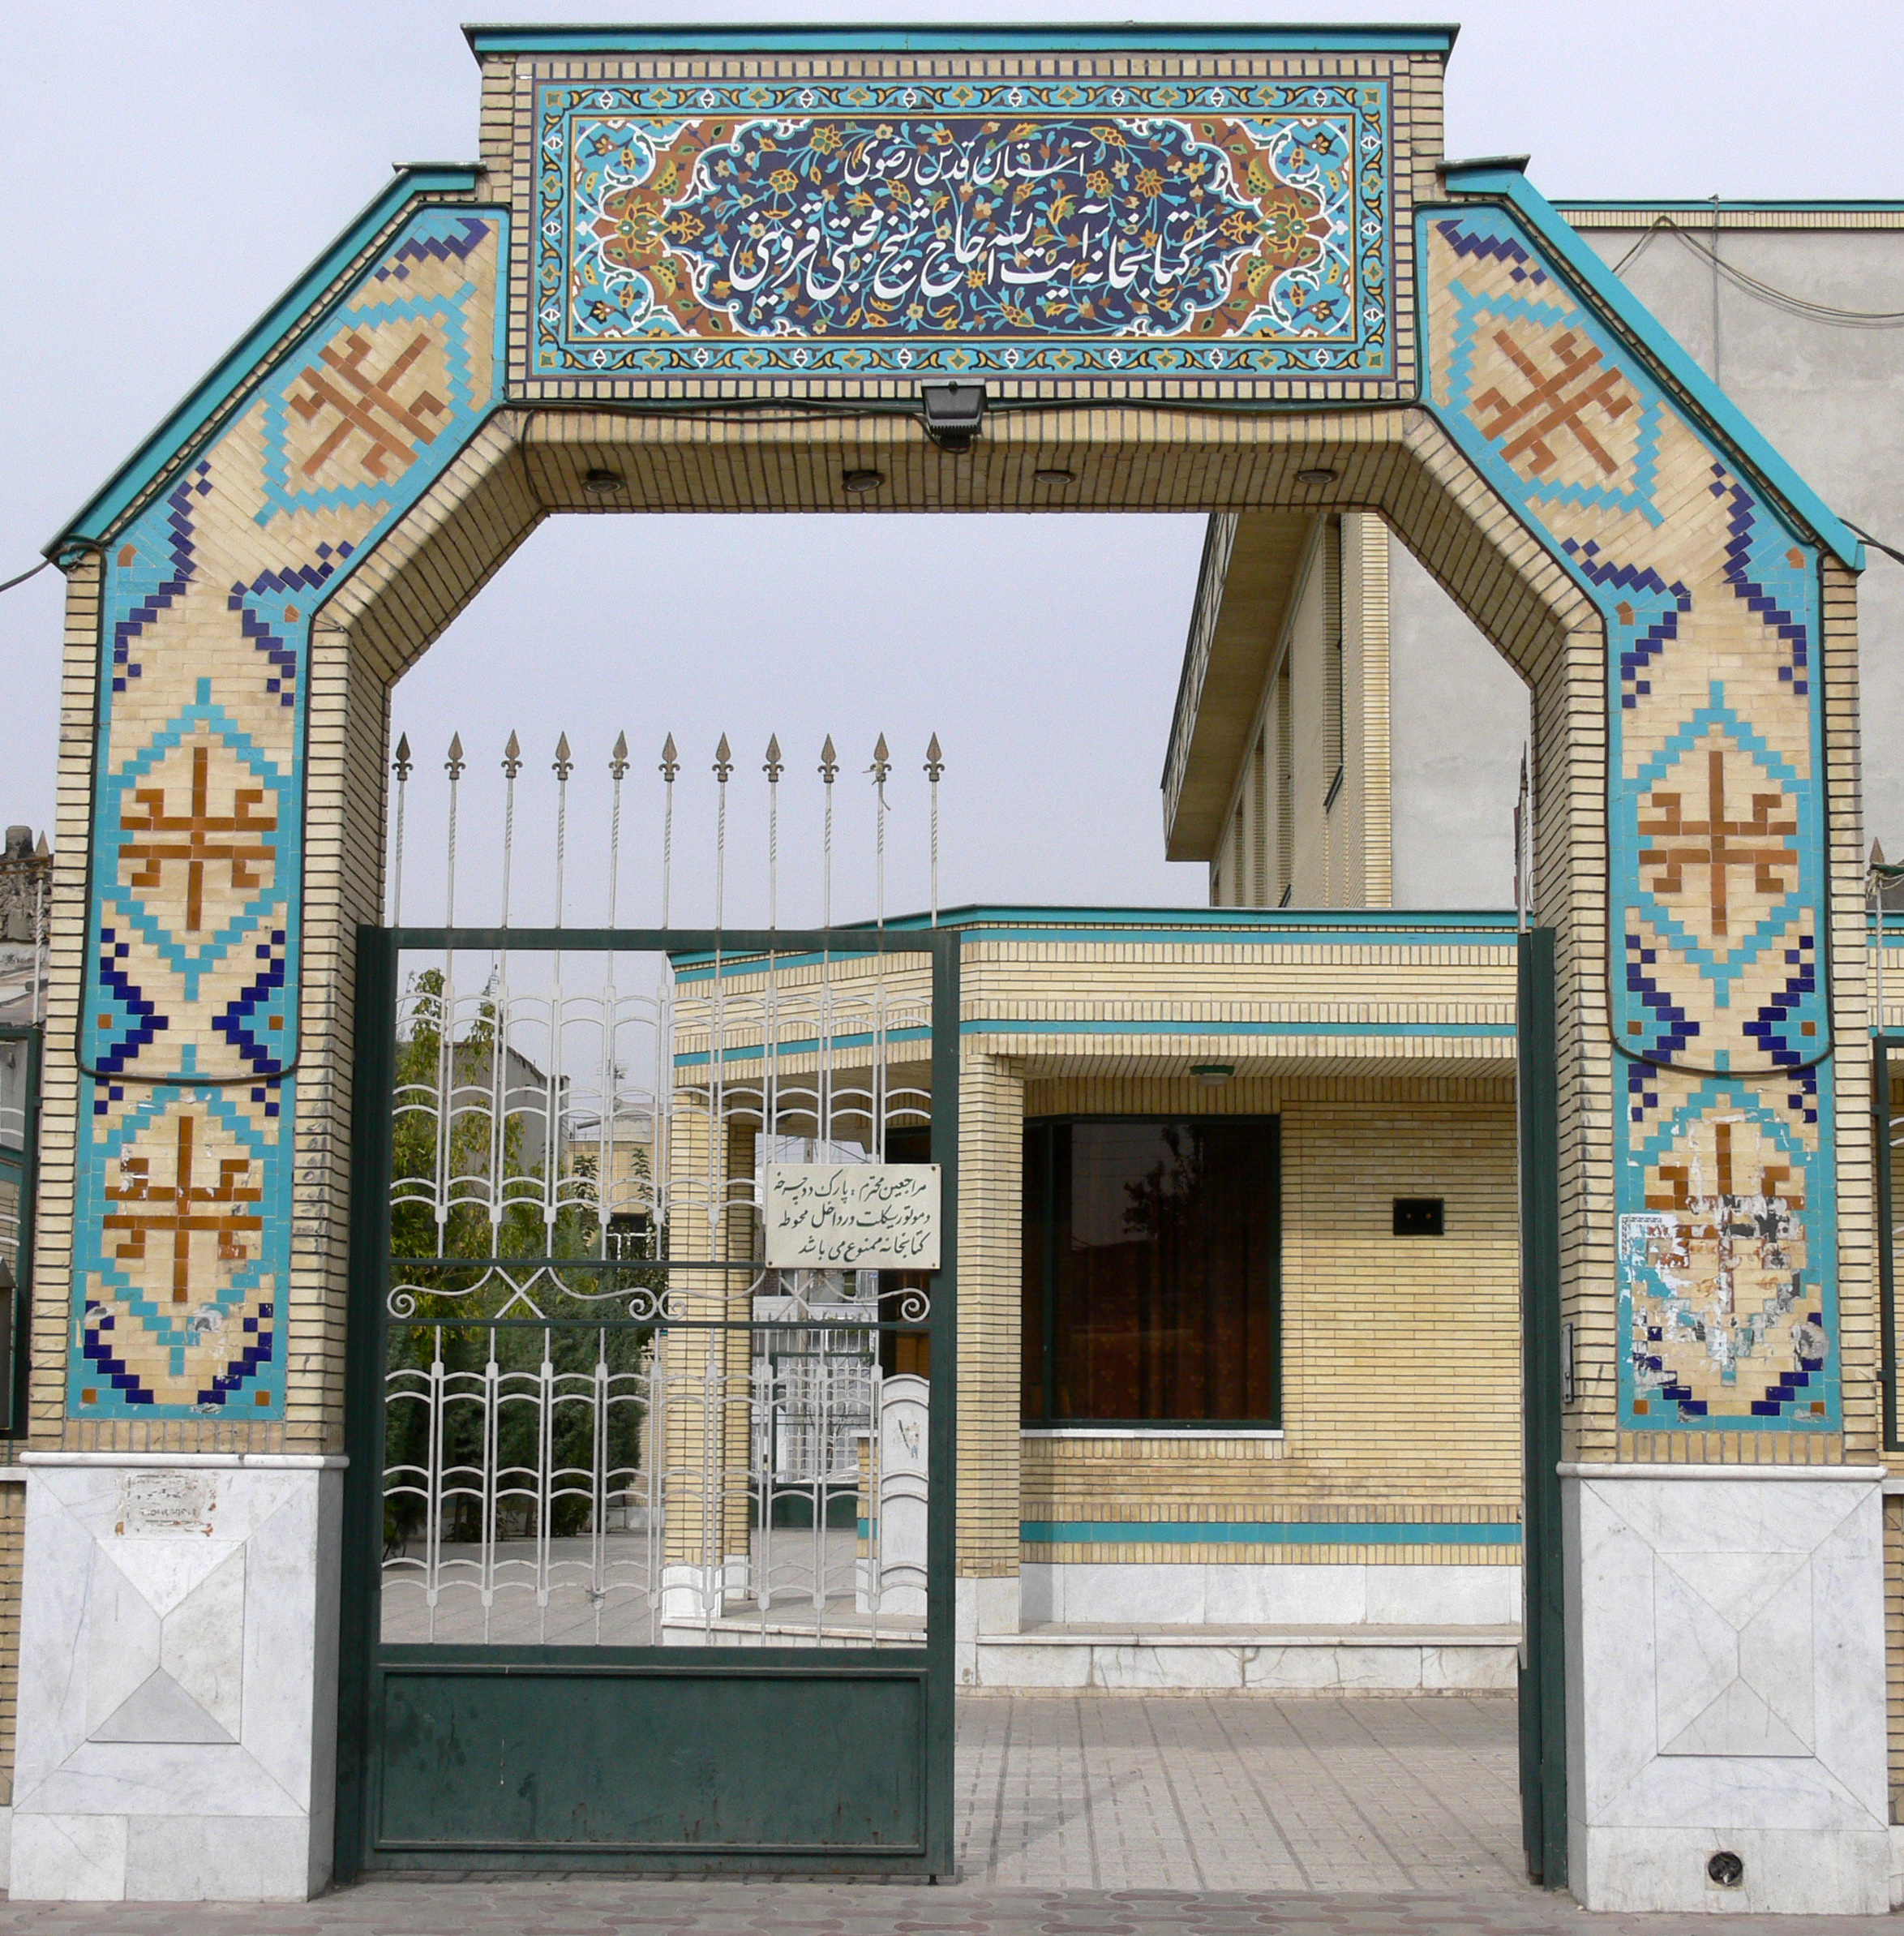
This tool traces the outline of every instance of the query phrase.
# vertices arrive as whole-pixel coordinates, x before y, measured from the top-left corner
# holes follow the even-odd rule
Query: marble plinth
[[[14,1900],[306,1900],[323,1888],[330,1872],[335,1776],[336,1648],[342,1462],[307,1457],[29,1454],[10,1891]]]
[[[1868,1469],[1563,1466],[1567,1634],[1569,1882],[1582,1904],[1593,1910],[1880,1914],[1889,1907],[1880,1472]],[[1722,1889],[1708,1879],[1708,1860],[1723,1850],[1743,1861],[1740,1885]]]

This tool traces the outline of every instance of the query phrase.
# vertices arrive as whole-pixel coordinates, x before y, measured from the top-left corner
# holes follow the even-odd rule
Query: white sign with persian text
[[[767,1164],[765,1169],[764,1210],[766,1265],[774,1268],[935,1270],[940,1267],[941,1170],[932,1164]]]

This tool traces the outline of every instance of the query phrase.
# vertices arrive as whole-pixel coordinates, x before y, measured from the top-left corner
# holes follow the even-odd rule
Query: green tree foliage
[[[442,1536],[446,1541],[481,1539],[484,1420],[482,1376],[493,1357],[504,1397],[496,1423],[499,1536],[531,1536],[538,1530],[538,1374],[547,1356],[556,1393],[549,1456],[553,1490],[548,1531],[558,1539],[587,1532],[592,1525],[597,1409],[592,1394],[598,1359],[612,1380],[604,1448],[609,1492],[630,1483],[639,1458],[644,1407],[631,1380],[649,1356],[650,1332],[590,1320],[590,1311],[625,1320],[628,1296],[593,1307],[576,1306],[546,1273],[529,1290],[547,1324],[489,1325],[513,1294],[491,1264],[457,1260],[598,1256],[598,1224],[574,1205],[563,1208],[551,1223],[525,1190],[493,1222],[487,1203],[458,1202],[440,1228],[425,1194],[438,1172],[439,1098],[446,1088],[488,1089],[498,1050],[495,1008],[487,1000],[465,1032],[445,1044],[442,971],[430,968],[414,978],[408,1034],[397,1043],[394,1092],[392,1256],[443,1263],[396,1267],[394,1281],[413,1288],[416,1311],[388,1332],[388,1370],[423,1373],[440,1358],[453,1395],[443,1409],[441,1458],[445,1474]],[[396,1394],[426,1388],[419,1377],[394,1382],[386,1421],[386,1466],[413,1468],[401,1480],[420,1486],[429,1462],[427,1406]],[[451,1117],[447,1140],[450,1175],[487,1176],[495,1157],[489,1112],[463,1108]],[[503,1176],[540,1187],[548,1163],[563,1161],[553,1125],[544,1163],[525,1165],[521,1117],[507,1116],[501,1153]],[[422,1528],[425,1500],[405,1492],[386,1497],[385,1549],[399,1550]],[[654,1271],[577,1274],[577,1290],[636,1292],[659,1277]],[[509,1316],[532,1315],[519,1299]]]

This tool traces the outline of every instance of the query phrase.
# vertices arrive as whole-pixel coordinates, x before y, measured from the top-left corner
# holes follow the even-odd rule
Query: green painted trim
[[[1720,200],[1715,205],[1721,212],[1904,212],[1904,201],[1881,200]],[[1555,196],[1551,204],[1558,211],[1662,211],[1710,213],[1716,204],[1710,199],[1691,201],[1670,198],[1631,200],[1587,200]]]
[[[1898,1388],[1898,1375],[1896,1324],[1895,1185],[1890,1092],[1892,1056],[1904,1045],[1904,1041],[1882,1030],[1874,1028],[1870,1108],[1876,1159],[1880,1303],[1880,1382],[1884,1449],[1888,1452],[1900,1450]]]
[[[1458,34],[1459,26],[1426,24],[1257,27],[1169,23],[1116,25],[978,23],[962,24],[879,24],[804,27],[680,24],[645,28],[529,24],[465,26],[464,34],[474,56],[666,54],[840,51],[885,53],[971,53],[1036,48],[1061,51],[1145,49],[1230,52],[1449,52]]]
[[[1379,1522],[1055,1522],[1022,1521],[1021,1542],[1028,1544],[1248,1544],[1323,1546],[1389,1546],[1518,1547],[1523,1539],[1520,1526],[1512,1523]]]
[[[764,1044],[752,1044],[725,1048],[722,1058],[723,1065],[738,1060],[763,1060],[766,1052]],[[935,1032],[930,1025],[890,1028],[884,1032],[886,1041],[930,1040]],[[833,1048],[868,1047],[875,1041],[873,1031],[863,1031],[835,1035],[829,1038]],[[778,1053],[783,1056],[818,1053],[821,1043],[817,1037],[778,1044]],[[676,1053],[673,1065],[678,1068],[706,1067],[711,1062],[711,1051]]]
[[[940,911],[936,925],[963,929],[982,925],[1065,923],[1126,926],[1143,921],[1191,928],[1234,928],[1239,930],[1365,928],[1373,931],[1395,927],[1518,933],[1518,919],[1512,911],[1217,908],[1203,906],[1106,908],[1085,906],[1042,906],[976,904]],[[884,929],[906,930],[936,925],[928,913],[887,917]],[[850,931],[872,928],[873,923],[851,923]]]
[[[119,518],[149,487],[186,456],[273,348],[318,298],[413,200],[470,191],[482,178],[482,168],[474,164],[430,164],[401,169],[392,183],[375,198],[294,285],[249,330],[43,548],[47,556],[56,556],[69,547],[101,544]]]
[[[1512,1039],[1516,1033],[1513,1024],[1486,1024],[1333,1022],[1268,1022],[1210,1020],[1119,1020],[983,1019],[961,1022],[960,1032],[964,1035],[1176,1036],[1325,1037],[1410,1037]]]
[[[988,939],[1083,943],[1235,942],[1332,946],[1372,942],[1392,947],[1513,946],[1520,927],[1514,914],[1494,912],[1369,909],[1126,908],[1001,907],[980,904],[941,912],[936,923],[924,912],[888,918],[883,933],[909,934],[950,929]],[[705,950],[669,951],[680,981],[708,979],[713,974],[711,952]],[[751,944],[735,947],[725,972],[759,973],[766,951]],[[825,957],[809,951],[774,954],[777,968],[813,965]],[[843,934],[867,934],[874,925],[861,921],[834,931]],[[856,959],[852,951],[834,951],[834,960]]]
[[[1507,204],[1562,262],[1589,294],[1640,346],[1663,375],[1690,400],[1740,459],[1853,571],[1864,569],[1864,546],[1696,363],[1520,170],[1491,162],[1451,165],[1443,171],[1447,187],[1465,195],[1497,197]]]

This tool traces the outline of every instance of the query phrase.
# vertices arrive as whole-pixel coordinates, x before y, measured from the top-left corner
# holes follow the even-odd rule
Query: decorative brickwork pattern
[[[104,577],[88,948],[79,1032],[81,1084],[67,1409],[73,1419],[284,1415],[285,1303],[291,1236],[292,1145],[299,1057],[304,801],[311,633],[315,611],[457,453],[494,401],[500,380],[495,299],[504,225],[498,213],[457,206],[414,213],[303,337],[279,352],[240,410],[116,536]]]
[[[1840,1423],[1831,1084],[1819,1079],[1832,1045],[1823,968],[1825,879],[1819,556],[1677,405],[1640,358],[1588,307],[1528,232],[1503,209],[1477,207],[1424,217],[1432,397],[1451,431],[1493,485],[1539,527],[1605,616],[1608,635],[1610,1009],[1620,1096],[1615,1114],[1620,1314],[1619,1414],[1626,1429],[1837,1430]]]

